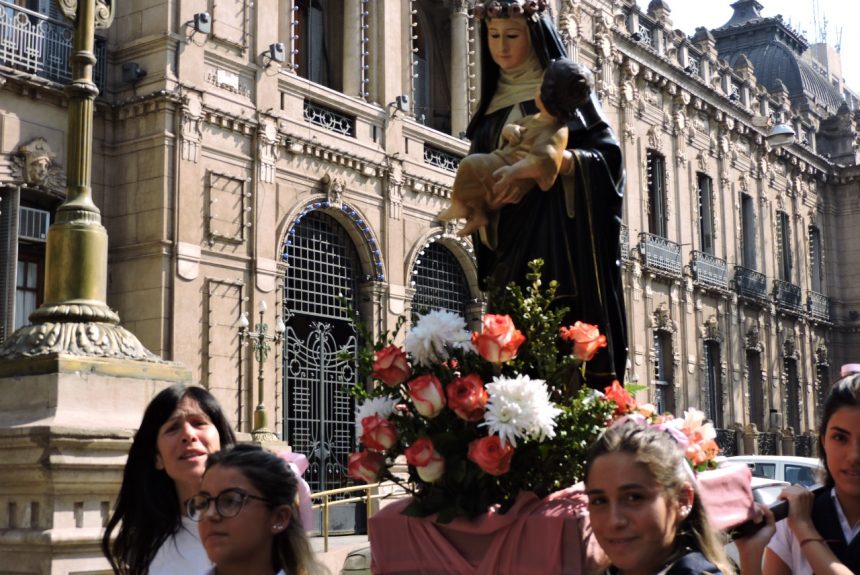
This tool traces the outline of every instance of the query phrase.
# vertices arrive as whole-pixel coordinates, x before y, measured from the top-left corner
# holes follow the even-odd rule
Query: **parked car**
[[[823,468],[820,461],[815,458],[791,456],[746,455],[727,457],[725,461],[735,463],[743,463],[749,466],[754,477],[787,482],[791,484],[798,484],[808,487],[821,482],[820,472]]]

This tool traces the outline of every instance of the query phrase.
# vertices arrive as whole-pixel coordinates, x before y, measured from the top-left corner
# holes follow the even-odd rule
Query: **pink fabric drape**
[[[436,524],[433,519],[404,516],[400,513],[409,503],[408,499],[388,505],[370,519],[369,534],[373,551],[372,572],[377,575],[438,575],[445,574],[468,575],[543,575],[587,573],[604,562],[604,556],[592,535],[586,511],[586,500],[581,483],[541,499],[528,492],[520,494],[512,508],[504,515],[492,511],[474,520],[457,519],[446,525]]]
[[[369,520],[369,534],[372,550],[372,572],[376,575],[560,575],[587,574],[604,565],[607,559],[593,536],[586,508],[587,500],[581,483],[541,499],[530,493],[521,493],[513,507],[504,515],[491,511],[473,520],[457,519],[446,525],[435,524],[434,517],[419,518],[401,515],[410,500],[406,499],[386,506]],[[698,474],[699,493],[712,525],[719,530],[737,525],[754,516],[754,505],[750,487],[751,473],[745,465],[733,465]]]

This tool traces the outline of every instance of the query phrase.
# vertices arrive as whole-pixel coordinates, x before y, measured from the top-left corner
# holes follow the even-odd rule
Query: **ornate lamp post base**
[[[101,322],[48,322],[25,326],[14,332],[0,348],[0,360],[12,360],[56,354],[91,357],[120,359],[159,363],[165,363],[162,359],[146,349],[134,334],[117,324]]]

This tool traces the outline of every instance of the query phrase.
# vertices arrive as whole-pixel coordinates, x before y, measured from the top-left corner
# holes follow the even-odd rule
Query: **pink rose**
[[[417,377],[409,382],[408,387],[408,393],[414,404],[416,409],[421,416],[430,419],[435,418],[442,410],[446,404],[445,395],[440,380],[435,376],[430,374]]]
[[[432,483],[438,480],[443,476],[445,469],[445,463],[443,458],[436,450],[431,440],[426,437],[418,438],[411,446],[403,450],[408,464],[414,466],[420,478],[427,483]]]
[[[389,449],[396,444],[398,437],[398,433],[395,426],[392,422],[378,414],[375,414],[370,416],[363,418],[361,422],[363,431],[360,441],[367,449],[379,452],[383,452]]]
[[[561,338],[574,343],[573,353],[575,358],[586,362],[591,360],[600,348],[606,347],[607,343],[605,335],[601,335],[597,326],[577,321],[574,325],[568,328],[561,327]]]
[[[493,435],[470,441],[468,453],[468,459],[475,463],[485,472],[494,476],[499,476],[505,474],[510,470],[510,466],[514,451],[513,447],[508,443],[503,448],[499,436]]]
[[[381,454],[365,450],[360,452],[351,453],[348,459],[347,474],[351,478],[368,483],[375,483],[378,479],[382,470],[385,468],[385,458]]]
[[[390,387],[396,387],[410,377],[411,373],[411,368],[404,352],[398,347],[392,344],[379,351],[374,354],[374,362],[372,368],[372,376]]]
[[[474,373],[465,377],[457,378],[447,386],[447,394],[448,406],[462,419],[472,422],[476,422],[483,419],[488,398],[488,394],[480,377]]]
[[[472,343],[483,358],[492,363],[504,363],[516,357],[518,349],[525,339],[521,332],[516,329],[510,316],[502,315],[486,314],[483,319],[481,333],[472,332]]]

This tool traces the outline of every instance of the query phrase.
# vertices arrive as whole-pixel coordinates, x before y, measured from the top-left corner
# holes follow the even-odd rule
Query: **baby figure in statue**
[[[501,196],[517,192],[520,187],[527,190],[536,185],[545,192],[552,187],[560,171],[568,138],[568,123],[574,116],[578,107],[588,102],[593,86],[593,76],[587,68],[566,58],[561,58],[549,63],[534,99],[538,112],[505,125],[501,133],[501,146],[490,153],[476,153],[468,155],[460,162],[452,189],[451,205],[437,216],[441,222],[465,217],[468,221],[457,234],[462,237],[477,231],[488,223],[487,210],[499,208]]]

